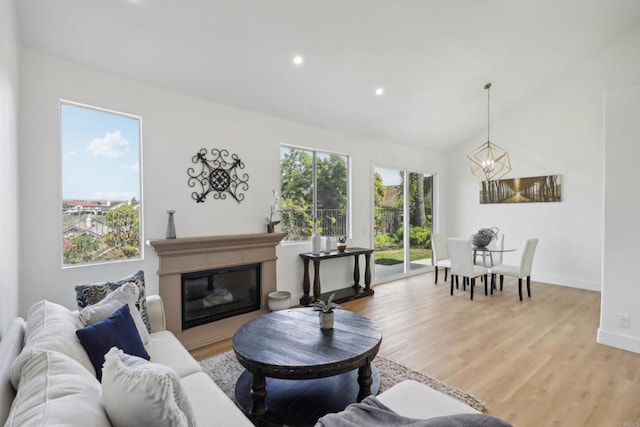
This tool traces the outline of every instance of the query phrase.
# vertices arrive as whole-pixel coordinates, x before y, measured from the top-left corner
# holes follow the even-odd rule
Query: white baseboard
[[[598,343],[625,350],[636,353],[640,353],[640,339],[636,337],[625,335],[618,333],[604,330],[599,327],[597,335],[597,341]]]
[[[562,277],[557,276],[533,274],[531,279],[538,282],[551,284],[570,287],[601,292],[601,282],[592,281]]]

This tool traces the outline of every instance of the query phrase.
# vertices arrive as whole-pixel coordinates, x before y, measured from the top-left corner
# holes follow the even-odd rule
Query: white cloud
[[[104,138],[95,138],[91,140],[86,150],[91,153],[93,157],[102,156],[113,158],[122,157],[126,151],[129,151],[129,141],[123,138],[120,131],[114,131],[116,132],[106,134]]]
[[[63,155],[63,160],[68,160],[71,158],[76,156],[77,154],[78,153],[74,150],[71,150]]]
[[[139,163],[134,163],[136,164],[131,165],[129,168],[134,171],[137,172],[139,171]]]

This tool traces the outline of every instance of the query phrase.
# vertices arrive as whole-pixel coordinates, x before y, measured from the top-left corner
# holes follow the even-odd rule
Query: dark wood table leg
[[[313,294],[314,296],[313,300],[315,301],[319,299],[320,297],[321,292],[320,271],[320,260],[315,258],[314,263],[314,277]]]
[[[238,381],[235,394],[238,405],[245,415],[253,421],[255,425],[272,427],[279,426],[314,426],[318,418],[329,413],[335,413],[343,410],[350,404],[355,402],[360,390],[358,379],[359,369],[326,378],[300,380],[289,380],[266,377],[267,396],[265,400],[266,412],[262,415],[255,415],[251,412],[253,401],[250,394],[252,382],[252,375],[247,370],[242,374]],[[375,363],[371,363],[371,378],[370,395],[376,395],[380,386],[380,375]],[[368,397],[364,394],[362,399]]]
[[[300,300],[300,304],[307,306],[312,302],[310,295],[310,289],[309,266],[309,259],[303,259],[304,268],[303,279],[303,295]]]
[[[361,402],[365,398],[371,394],[371,384],[373,383],[372,374],[371,363],[368,361],[367,363],[358,369],[358,376],[359,392],[357,398],[357,402]]]
[[[372,254],[368,253],[364,255],[365,259],[365,274],[364,278],[365,284],[365,289],[368,291],[370,289],[371,279],[370,259],[371,255]]]
[[[354,279],[354,283],[353,287],[357,289],[358,288],[359,288],[360,275],[359,264],[359,254],[354,254],[354,276],[353,274]]]
[[[266,384],[266,380],[264,375],[260,375],[254,373],[253,376],[251,389],[250,394],[252,401],[251,414],[256,416],[260,416],[266,413],[267,409],[265,402],[266,394],[267,396]]]

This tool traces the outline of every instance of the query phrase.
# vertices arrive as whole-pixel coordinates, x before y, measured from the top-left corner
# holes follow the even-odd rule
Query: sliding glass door
[[[428,269],[432,264],[431,245],[432,215],[432,176],[427,174],[376,167],[374,171],[374,192],[375,196],[374,211],[375,248],[374,263],[376,280],[404,275],[408,273],[415,273]]]
[[[409,227],[407,239],[409,246],[409,262],[408,266],[411,271],[425,270],[431,266],[432,257],[431,250],[432,210],[432,175],[427,175],[418,173],[410,172],[408,184],[408,198],[407,203],[409,206]]]
[[[374,243],[375,275],[376,279],[402,274],[404,270],[404,260],[405,256],[404,245],[404,196],[404,175],[403,171],[383,168],[375,168],[374,177],[374,192],[375,196],[374,215],[375,245]]]

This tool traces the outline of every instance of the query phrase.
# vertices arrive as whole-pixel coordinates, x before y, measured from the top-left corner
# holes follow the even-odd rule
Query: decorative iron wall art
[[[211,149],[211,157],[207,157],[208,153],[206,149],[202,148],[192,158],[192,162],[198,166],[187,169],[187,171],[189,177],[188,182],[189,187],[196,187],[196,191],[192,192],[192,198],[198,203],[203,203],[210,192],[214,199],[226,199],[228,194],[239,203],[245,198],[244,193],[249,187],[248,183],[249,177],[247,173],[239,174],[239,170],[244,169],[244,164],[237,154],[229,154],[228,150],[224,149]]]
[[[561,175],[549,175],[545,176],[518,178],[486,181],[481,182],[480,195],[480,204],[501,203],[525,203],[548,202],[561,202]]]

